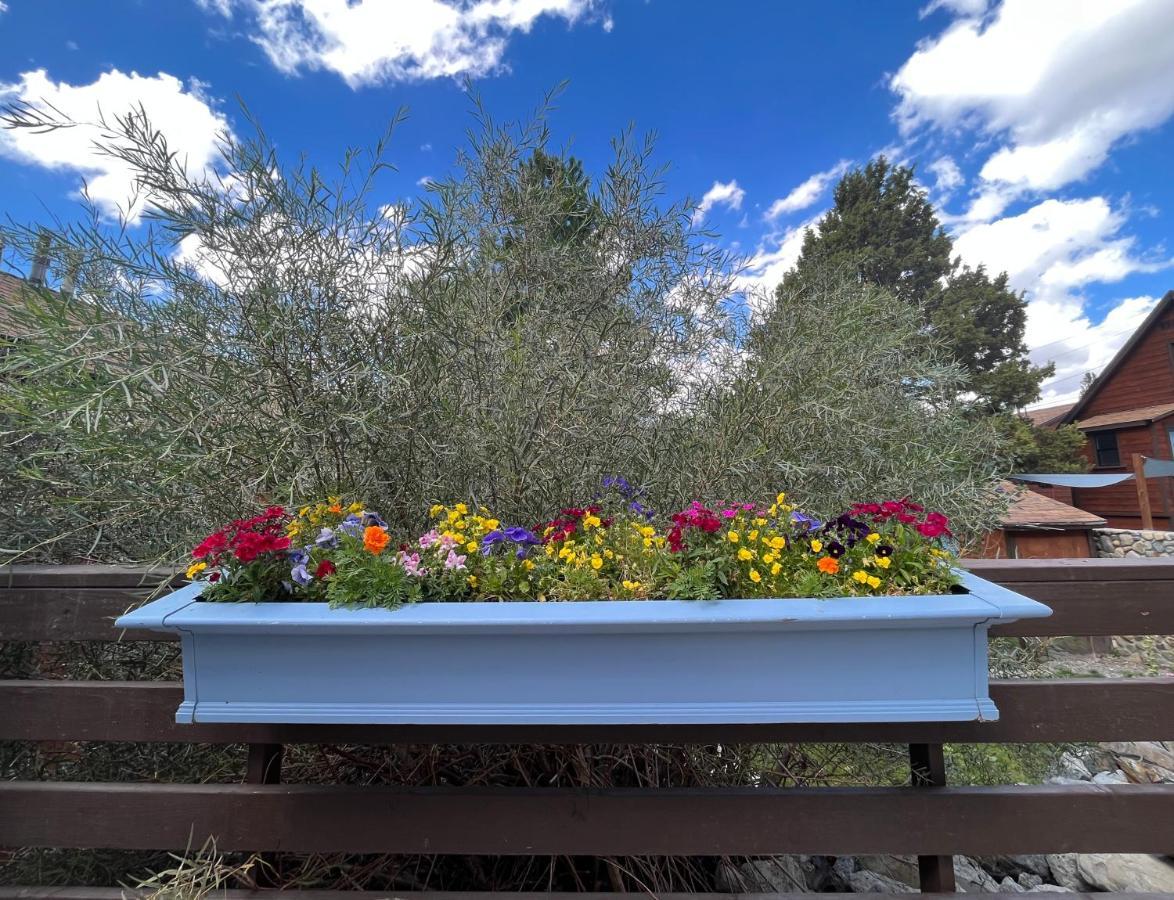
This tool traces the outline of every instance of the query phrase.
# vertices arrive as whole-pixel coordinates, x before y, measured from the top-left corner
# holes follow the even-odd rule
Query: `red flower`
[[[917,529],[919,533],[926,537],[935,538],[944,534],[949,536],[951,533],[948,527],[948,518],[939,512],[931,512],[926,517],[925,521],[917,525]]]
[[[335,573],[337,567],[329,560],[322,560],[315,569],[314,576],[319,579],[323,579]]]
[[[197,559],[202,559],[210,555],[215,556],[227,546],[227,538],[224,531],[218,531],[206,537],[192,552],[192,556]]]

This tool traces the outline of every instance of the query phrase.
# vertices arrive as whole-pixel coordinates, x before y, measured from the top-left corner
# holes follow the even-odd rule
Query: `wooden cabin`
[[[1087,436],[1086,454],[1093,473],[1131,473],[1133,453],[1156,459],[1174,459],[1174,291],[1169,291],[1074,406],[1061,416],[1062,423],[1075,423]],[[1072,504],[1105,519],[1111,527],[1142,528],[1140,508],[1135,482],[1130,481],[1114,486],[1091,489],[1072,489]],[[1147,479],[1151,507],[1155,529],[1174,529],[1174,477]]]

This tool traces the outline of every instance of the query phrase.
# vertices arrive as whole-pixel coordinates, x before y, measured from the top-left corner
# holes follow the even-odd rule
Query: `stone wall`
[[[1132,529],[1101,528],[1092,530],[1093,543],[1095,555],[1102,558],[1174,556],[1174,531],[1138,530]]]

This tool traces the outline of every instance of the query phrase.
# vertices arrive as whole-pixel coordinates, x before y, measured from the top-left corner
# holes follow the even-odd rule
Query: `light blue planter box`
[[[709,602],[665,601],[420,603],[396,609],[331,609],[320,603],[199,603],[200,585],[189,585],[116,620],[117,627],[175,632],[182,640],[185,698],[176,714],[179,723],[545,724],[866,722],[995,720],[999,714],[988,694],[987,630],[993,623],[1051,615],[1048,607],[964,572],[965,593],[927,596],[817,599],[735,599]]]

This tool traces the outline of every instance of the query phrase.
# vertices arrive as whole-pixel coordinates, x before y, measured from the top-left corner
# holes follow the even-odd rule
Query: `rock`
[[[1060,758],[1057,771],[1058,775],[1087,781],[1091,780],[1093,776],[1084,762],[1081,758],[1070,752],[1065,751]]]
[[[1002,881],[997,884],[996,891],[1004,893],[1019,893],[1026,892],[1026,889],[1016,881],[1007,876]]]
[[[1036,887],[1032,888],[1027,892],[1074,892],[1073,889],[1051,884],[1042,884]]]
[[[792,856],[781,856],[767,859],[750,860],[737,867],[737,872],[744,886],[740,890],[751,893],[801,893],[812,892],[808,885],[807,872],[813,866],[805,865],[806,857]]]
[[[1024,872],[1019,875],[1017,880],[1019,885],[1026,890],[1030,890],[1043,884],[1043,879],[1040,875],[1030,872]]]
[[[1046,859],[1051,872],[1053,881],[1060,886],[1067,888],[1075,892],[1080,892],[1088,890],[1088,886],[1079,873],[1077,866],[1077,854],[1048,854]]]
[[[954,871],[958,889],[967,893],[997,893],[1000,889],[1000,884],[973,860],[964,856],[956,856],[954,860]]]
[[[857,857],[858,869],[867,870],[881,875],[888,879],[900,882],[916,889],[920,884],[919,870],[916,858],[890,855],[876,855]]]
[[[847,891],[850,877],[858,868],[857,860],[850,856],[837,857],[832,865],[829,880],[830,884],[829,889],[839,891]]]
[[[1131,783],[1124,773],[1119,768],[1113,772],[1098,772],[1092,778],[1093,784],[1124,784]]]
[[[917,893],[916,889],[902,882],[887,877],[868,870],[863,869],[851,873],[848,880],[848,888],[855,893]]]
[[[1155,741],[1151,742],[1108,742],[1101,745],[1112,757],[1120,768],[1134,781],[1140,783],[1174,783],[1174,745],[1167,742]]]
[[[1092,887],[1102,891],[1115,892],[1133,892],[1174,893],[1174,865],[1156,856],[1144,854],[1077,854],[1076,865],[1080,877]]]
[[[1022,884],[1022,876],[1026,874],[1036,878],[1041,882],[1051,878],[1051,873],[1046,858],[1042,855],[1021,855],[1017,856],[1006,855],[983,859],[983,867],[998,879],[1009,876],[1017,880]]]

